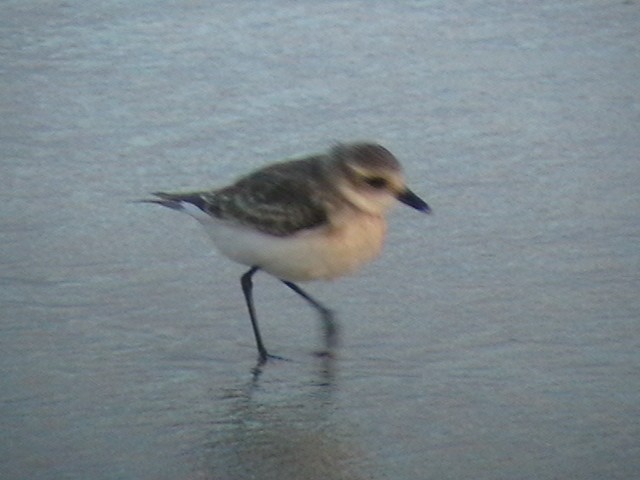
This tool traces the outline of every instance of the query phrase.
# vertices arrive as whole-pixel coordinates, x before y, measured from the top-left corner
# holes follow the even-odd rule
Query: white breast
[[[303,281],[319,279],[330,279],[351,273],[378,256],[382,248],[386,231],[386,222],[383,216],[364,214],[360,211],[350,211],[332,220],[332,224],[314,229],[303,231],[287,237],[278,237],[236,226],[211,218],[198,218],[220,252],[233,260],[248,266],[258,266],[265,271],[281,279],[292,281]]]

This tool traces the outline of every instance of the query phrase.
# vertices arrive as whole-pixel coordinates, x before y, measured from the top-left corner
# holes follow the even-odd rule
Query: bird
[[[330,280],[353,273],[381,254],[387,230],[386,216],[393,204],[399,201],[423,213],[432,213],[429,205],[407,187],[402,167],[396,157],[386,148],[376,143],[366,141],[334,144],[325,152],[277,162],[258,169],[221,188],[175,193],[153,192],[153,198],[140,201],[157,204],[191,215],[203,226],[219,253],[249,268],[239,279],[251,322],[257,348],[259,366],[271,358],[280,358],[268,352],[262,339],[253,299],[253,277],[256,272],[263,271],[278,279],[318,311],[323,322],[328,350],[334,348],[337,328],[333,312],[296,284],[314,280]]]

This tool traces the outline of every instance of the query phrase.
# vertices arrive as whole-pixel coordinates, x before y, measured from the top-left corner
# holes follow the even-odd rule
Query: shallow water
[[[640,470],[639,266],[640,36],[640,4],[634,1],[504,2],[496,1],[360,3],[252,2],[76,2],[5,1],[2,19],[0,279],[0,404],[3,428],[0,456],[1,478],[280,479],[493,479],[536,478],[629,479]],[[239,284],[242,268],[217,255],[193,219],[132,201],[152,191],[221,185],[252,168],[278,158],[323,149],[336,140],[374,138],[390,148],[404,163],[411,187],[434,207],[431,218],[399,206],[392,219],[385,254],[356,277],[304,287],[338,313],[341,326],[340,348],[335,360],[314,357],[322,337],[313,311],[286,288],[264,274],[255,276],[256,302],[267,347],[288,359],[254,372],[256,352]]]

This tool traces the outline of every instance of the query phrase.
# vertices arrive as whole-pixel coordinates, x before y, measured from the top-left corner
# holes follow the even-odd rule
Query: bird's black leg
[[[337,337],[337,325],[333,316],[333,312],[324,306],[295,284],[289,281],[281,280],[284,284],[303,298],[311,305],[318,310],[324,323],[325,338],[329,351],[335,346]]]
[[[253,286],[252,277],[260,268],[253,265],[246,273],[242,275],[241,280],[242,289],[244,294],[252,325],[259,354],[259,363],[264,364],[269,356],[266,349],[263,344],[256,316],[253,302],[252,291]]]

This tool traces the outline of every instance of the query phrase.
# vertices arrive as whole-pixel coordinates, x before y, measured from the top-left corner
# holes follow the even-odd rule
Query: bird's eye
[[[387,186],[387,180],[381,177],[369,177],[371,178],[366,178],[365,181],[368,185],[374,188],[379,189],[383,188]]]

